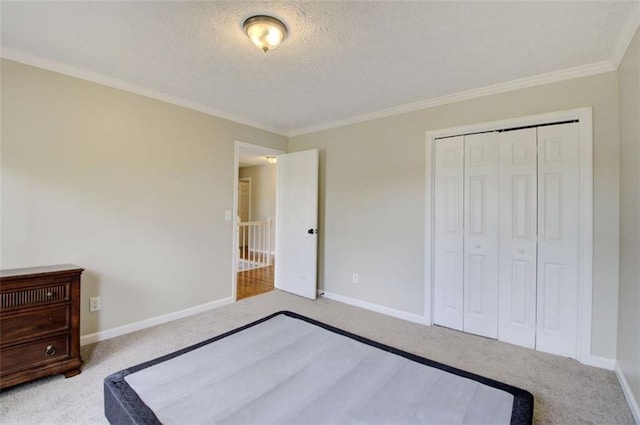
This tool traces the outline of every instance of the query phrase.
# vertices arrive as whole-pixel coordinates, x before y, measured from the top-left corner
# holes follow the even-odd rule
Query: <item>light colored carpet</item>
[[[209,338],[280,310],[290,310],[400,349],[523,388],[531,392],[535,398],[534,423],[539,424],[634,424],[633,418],[616,377],[613,372],[582,365],[576,361],[446,329],[419,325],[324,299],[312,301],[277,291],[274,291],[208,312],[170,323],[91,345],[82,348],[82,356],[85,361],[82,374],[68,379],[59,376],[42,379],[3,391],[0,395],[0,423],[8,424],[107,424],[103,411],[103,379],[109,374]]]

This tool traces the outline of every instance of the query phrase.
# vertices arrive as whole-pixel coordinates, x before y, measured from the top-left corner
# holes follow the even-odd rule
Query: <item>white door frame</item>
[[[424,320],[427,325],[433,325],[433,263],[434,247],[433,180],[433,152],[435,139],[473,133],[554,123],[575,120],[579,120],[580,136],[580,239],[578,321],[578,334],[577,361],[589,364],[593,363],[591,352],[592,308],[593,220],[593,144],[592,107],[581,108],[536,115],[430,131],[426,132],[425,239],[425,307]]]
[[[232,287],[232,298],[233,302],[237,302],[237,268],[238,242],[236,236],[238,205],[238,190],[240,150],[247,150],[270,156],[276,156],[286,153],[283,151],[253,144],[236,140],[234,144],[234,168],[233,191],[232,218],[232,279],[231,283]],[[273,222],[277,223],[277,211]]]

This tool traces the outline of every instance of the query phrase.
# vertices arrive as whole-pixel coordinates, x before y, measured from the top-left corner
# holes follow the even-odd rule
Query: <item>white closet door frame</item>
[[[578,345],[577,360],[585,364],[603,366],[591,353],[592,307],[593,222],[593,140],[592,107],[576,109],[457,127],[430,131],[426,132],[425,219],[425,308],[424,321],[428,326],[433,324],[434,287],[433,282],[434,249],[433,244],[434,237],[433,161],[435,140],[441,138],[490,131],[563,122],[575,120],[579,121],[580,141],[580,218],[579,298],[578,303],[579,314],[578,325]]]

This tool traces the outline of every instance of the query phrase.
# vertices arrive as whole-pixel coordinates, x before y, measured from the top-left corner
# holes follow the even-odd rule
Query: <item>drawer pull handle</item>
[[[46,296],[50,298],[51,297],[53,296],[53,292],[52,291],[48,291],[50,292],[47,292]]]
[[[48,356],[53,356],[56,352],[56,350],[54,346],[52,345],[48,345],[45,350],[45,354]]]

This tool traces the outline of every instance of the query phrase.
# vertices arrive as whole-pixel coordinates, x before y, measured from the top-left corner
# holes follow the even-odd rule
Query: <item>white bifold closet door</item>
[[[536,338],[537,234],[537,128],[529,128],[503,132],[499,134],[500,154],[500,231],[499,324],[499,340],[531,348],[535,348]]]
[[[434,165],[435,169],[434,195],[435,235],[434,282],[434,320],[436,324],[463,331],[463,278],[464,230],[464,136],[439,139],[435,145]]]
[[[499,176],[498,133],[492,132],[464,136],[465,161],[464,214],[464,305],[463,331],[492,338],[498,338],[498,330],[499,224],[498,206],[499,196]]]
[[[435,293],[434,320],[436,324],[492,338],[498,338],[498,214],[497,206],[499,187],[498,146],[497,134],[493,132],[438,140],[435,146],[435,255],[434,263]]]
[[[577,354],[579,257],[580,249],[580,209],[579,126],[576,122],[550,126],[538,127],[538,239],[537,280],[537,315],[536,346],[538,350],[575,358]]]
[[[568,123],[500,132],[485,133],[441,139],[435,143],[434,214],[434,323],[456,329],[568,357],[576,357],[578,336],[578,297],[580,238],[580,214],[579,123]]]

